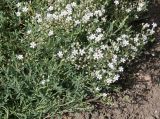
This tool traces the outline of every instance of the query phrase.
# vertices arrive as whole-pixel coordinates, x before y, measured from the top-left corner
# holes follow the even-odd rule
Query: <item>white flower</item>
[[[147,23],[146,24],[142,24],[143,26],[143,28],[141,29],[149,28],[150,25]]]
[[[138,51],[137,47],[132,46],[131,49],[133,49],[136,53]]]
[[[57,54],[58,57],[61,58],[63,57],[63,52],[61,51],[60,50]]]
[[[106,10],[105,11],[105,7],[106,6],[102,5],[101,10],[104,14]]]
[[[31,42],[30,44],[30,48],[34,48],[33,49],[38,45],[34,42]]]
[[[76,20],[75,23],[75,25],[79,25],[81,22],[78,20]]]
[[[32,30],[28,30],[27,33],[28,35],[31,34]]]
[[[98,87],[97,86],[95,90],[97,91],[100,91],[100,88]]]
[[[118,72],[123,72],[124,69],[121,65],[118,70],[120,71]]]
[[[107,48],[107,45],[101,45],[101,49],[104,50]]]
[[[24,58],[23,55],[16,55],[16,57],[18,60],[22,60]]]
[[[53,15],[51,13],[47,13],[46,19],[49,21],[53,20]]]
[[[144,6],[145,6],[145,2],[141,2],[140,4],[139,2],[139,5],[137,9],[137,11],[142,11]]]
[[[38,18],[37,21],[39,23],[43,22],[42,21],[42,18]]]
[[[101,17],[103,14],[101,10],[98,10],[94,12],[94,15]]]
[[[28,8],[26,6],[22,8],[22,12],[27,12],[28,10]]]
[[[35,18],[38,19],[36,18],[41,18],[41,14],[37,13],[36,12]]]
[[[117,55],[114,55],[112,61],[114,63],[118,62],[117,61]]]
[[[95,14],[97,16],[99,13],[98,12],[98,10],[94,12],[94,16]]]
[[[93,40],[97,37],[96,36],[95,34],[91,34],[88,38],[91,40]]]
[[[71,21],[72,19],[71,15],[70,17],[69,15],[66,19],[67,22]]]
[[[86,23],[91,19],[89,18],[93,17],[93,13],[89,12],[87,13],[82,17],[82,21],[85,23]]]
[[[137,10],[138,12],[142,11],[142,7],[138,7]]]
[[[72,15],[72,12],[74,11],[70,10],[67,10],[67,15]]]
[[[72,11],[72,5],[71,4],[67,4],[66,7],[67,11]]]
[[[72,6],[71,4],[67,4],[66,6],[66,10],[68,15],[71,15],[73,11]]]
[[[90,54],[92,51],[93,53],[93,48],[91,46],[89,49]]]
[[[129,9],[126,9],[127,14],[128,13],[131,12],[131,9],[127,8]]]
[[[59,15],[53,14],[52,13],[52,17],[56,20],[58,20],[59,17],[57,16]]]
[[[95,72],[95,77],[100,80],[101,78],[102,80],[102,73],[101,75],[99,70]]]
[[[102,29],[101,28],[97,28],[96,31],[97,33],[101,33],[102,31]]]
[[[47,79],[46,82],[50,82],[50,79]]]
[[[109,68],[114,69],[115,68],[113,63],[110,63],[108,64]]]
[[[97,10],[100,11],[98,13],[99,17],[102,17],[103,14],[101,10]]]
[[[111,78],[109,78],[105,80],[105,83],[109,84],[108,85],[112,83],[113,82]]]
[[[140,17],[137,15],[133,16],[137,19]]]
[[[53,6],[48,6],[50,7],[46,10],[48,11],[52,11],[53,10]]]
[[[85,23],[86,23],[90,20],[90,16],[86,15],[82,17],[82,21]]]
[[[147,41],[147,36],[143,34],[142,37],[144,41]]]
[[[43,85],[47,82],[44,80],[42,80],[41,83]]]
[[[95,71],[95,75],[96,75],[100,74],[100,70],[96,70],[98,71]]]
[[[118,80],[120,76],[120,74],[119,76],[118,74],[114,76],[113,81],[114,82]]]
[[[153,56],[155,56],[155,53],[150,54]]]
[[[118,36],[117,41],[121,41],[122,39],[123,38],[119,37]]]
[[[107,72],[105,69],[102,69],[102,72],[103,74]]]
[[[72,53],[74,56],[78,54],[78,50],[74,49],[72,52]]]
[[[21,3],[19,2],[15,5],[19,8],[21,5]]]
[[[96,60],[103,58],[103,54],[101,50],[96,51],[93,55],[93,58]]]
[[[157,23],[152,23],[153,28],[157,27]]]
[[[152,35],[155,33],[154,29],[151,29],[150,32],[151,36]]]
[[[120,62],[121,61],[123,63],[127,62],[126,61],[126,59],[125,58],[121,58]]]
[[[95,39],[95,42],[98,42],[102,40],[103,34],[99,34]]]
[[[124,33],[121,37],[124,39],[128,38],[129,36],[125,34]]]
[[[96,37],[95,41],[97,44],[100,40],[101,42],[101,37],[97,36],[99,37]]]
[[[136,43],[139,41],[138,37],[135,37],[134,40],[135,44]]]
[[[140,2],[139,5],[139,7],[144,7],[145,6],[145,2]]]
[[[106,22],[106,18],[104,16],[102,19],[103,22]]]
[[[78,5],[74,2],[72,2],[71,5],[72,7],[76,7]]]
[[[79,52],[79,53],[81,56],[85,54],[85,53],[84,49],[80,49]]]
[[[119,51],[119,46],[115,46],[114,49],[115,51]]]
[[[105,97],[108,95],[105,93],[103,93],[102,96]]]
[[[118,2],[120,1],[116,0],[114,2],[115,5],[118,5],[120,3]]]
[[[18,17],[21,16],[21,12],[17,11],[19,12],[16,12],[16,14]]]
[[[53,31],[51,29],[48,34],[48,36],[52,36],[53,35]]]
[[[59,16],[60,17],[62,17],[68,15],[68,12],[65,10],[61,11],[61,12]]]
[[[93,17],[95,15],[91,12],[88,12],[86,15],[90,16],[88,17]]]
[[[103,75],[100,74],[96,75],[96,78],[100,80],[101,78],[102,80],[102,76]]]
[[[125,46],[129,45],[129,41],[125,40],[124,39],[122,43],[123,45],[124,46]]]

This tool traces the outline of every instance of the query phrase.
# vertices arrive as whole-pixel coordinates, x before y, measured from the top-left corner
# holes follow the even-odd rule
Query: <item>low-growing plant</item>
[[[140,54],[145,44],[153,40],[153,35],[157,26],[156,23],[151,24],[141,24],[137,31],[131,25],[131,23],[139,18],[147,9],[147,2],[142,0],[141,1],[111,0],[36,0],[27,2],[19,1],[2,0],[0,4],[0,66],[1,64],[0,71],[0,118],[17,119],[36,119],[45,118],[48,114],[52,119],[57,114],[62,114],[66,112],[82,111],[91,109],[92,107],[85,99],[97,98],[107,104],[107,91],[116,89],[116,87],[110,85],[115,82],[120,78],[120,74],[123,73],[125,63],[130,61]]]

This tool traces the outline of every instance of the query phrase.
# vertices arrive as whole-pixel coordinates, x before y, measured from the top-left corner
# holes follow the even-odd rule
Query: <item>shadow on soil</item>
[[[144,49],[143,53],[139,56],[133,61],[127,65],[124,72],[125,72],[122,77],[122,79],[117,82],[118,85],[119,83],[123,90],[130,88],[131,88],[136,84],[140,82],[146,82],[149,80],[137,80],[137,78],[143,78],[139,75],[143,75],[147,74],[149,77],[149,74],[152,81],[152,83],[160,83],[160,75],[158,72],[160,66],[159,62],[160,56],[160,0],[159,1],[154,0],[151,4],[149,8],[149,15],[148,19],[144,19],[143,21],[139,22],[139,24],[146,22],[151,24],[154,22],[158,24],[158,26],[157,31],[155,35],[156,41],[155,39],[154,43],[148,43]],[[153,72],[154,71],[156,72]],[[140,74],[141,73],[143,74]]]

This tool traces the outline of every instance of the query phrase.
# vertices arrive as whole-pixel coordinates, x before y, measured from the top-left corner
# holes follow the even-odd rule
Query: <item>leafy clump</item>
[[[44,117],[48,114],[52,117],[56,114],[61,114],[65,112],[90,109],[91,106],[86,103],[85,99],[93,97],[97,97],[101,99],[105,102],[107,101],[107,91],[114,89],[110,85],[118,80],[123,71],[123,67],[125,63],[130,61],[136,57],[141,51],[145,44],[153,40],[152,36],[157,25],[154,22],[152,25],[146,24],[139,25],[138,30],[134,30],[131,25],[133,21],[137,20],[147,8],[147,2],[141,1],[142,2],[136,1],[128,2],[124,0],[85,0],[81,1],[77,0],[53,0],[48,1],[44,0],[38,0],[27,2],[19,2],[2,0],[0,12],[1,33],[0,34],[0,87],[0,117],[5,118],[18,118],[23,119],[40,118]]]

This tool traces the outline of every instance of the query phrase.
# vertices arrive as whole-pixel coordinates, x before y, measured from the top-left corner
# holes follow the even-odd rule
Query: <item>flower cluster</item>
[[[23,6],[22,8],[22,3],[17,3],[17,5],[16,5],[18,9],[18,11],[16,13],[17,16],[20,17],[22,13],[27,13],[29,9],[27,6]],[[25,2],[24,5],[26,4]]]
[[[146,10],[146,3],[144,1],[132,4],[128,4],[124,1],[115,0],[110,2],[101,0],[101,2],[97,2],[96,0],[85,0],[82,2],[55,1],[54,4],[50,4],[43,8],[39,9],[33,9],[32,4],[22,3],[18,3],[17,6],[18,12],[16,12],[17,17],[21,17],[21,13],[26,13],[30,10],[27,8],[32,8],[32,14],[29,21],[30,25],[26,33],[27,36],[25,40],[30,44],[28,45],[31,49],[35,49],[38,46],[40,50],[44,45],[47,50],[49,47],[52,54],[50,55],[54,60],[56,62],[64,62],[73,66],[75,70],[79,75],[83,74],[84,79],[89,80],[94,82],[94,88],[99,87],[104,87],[113,83],[119,79],[120,75],[124,70],[123,65],[125,62],[129,61],[134,58],[144,45],[148,42],[155,31],[157,24],[153,23],[152,25],[143,23],[141,32],[137,33],[136,32],[132,33],[132,29],[127,22],[132,21],[133,16],[138,16],[140,12]],[[22,54],[16,55],[17,59],[21,60],[25,57]],[[38,48],[35,50],[31,50],[31,52],[37,52]],[[41,82],[45,85],[44,81]],[[107,9],[111,7],[113,9]],[[112,14],[111,11],[108,10],[112,10]]]

